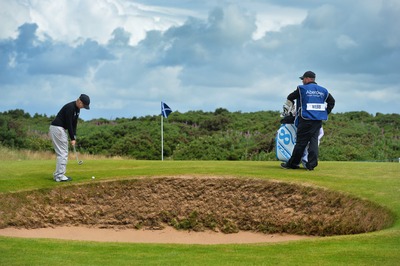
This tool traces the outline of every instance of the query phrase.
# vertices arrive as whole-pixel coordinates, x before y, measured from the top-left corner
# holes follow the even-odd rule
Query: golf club
[[[76,157],[77,163],[78,161],[78,165],[84,164],[83,163],[83,161],[78,159],[78,154],[77,154],[75,145],[73,145],[73,149]]]

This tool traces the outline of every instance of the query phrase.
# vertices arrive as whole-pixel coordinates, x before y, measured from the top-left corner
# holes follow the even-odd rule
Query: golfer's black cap
[[[302,80],[307,77],[307,78],[311,78],[315,79],[316,75],[314,72],[310,71],[306,71],[303,75],[304,76],[298,77]]]
[[[90,109],[89,104],[90,106],[90,100],[89,96],[85,94],[81,94],[79,98],[82,102],[84,104],[84,108],[88,110]]]

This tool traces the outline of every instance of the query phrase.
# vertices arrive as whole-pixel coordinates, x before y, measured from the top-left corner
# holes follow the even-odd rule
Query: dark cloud
[[[18,37],[14,40],[7,40],[0,43],[0,49],[2,57],[1,64],[1,68],[7,72],[9,78],[12,79],[12,75],[19,76],[23,73],[30,75],[50,75],[83,76],[87,73],[89,67],[96,66],[99,62],[114,59],[112,53],[95,41],[88,39],[76,47],[63,43],[56,42],[48,37],[41,41],[37,35],[38,26],[35,24],[30,24],[26,23],[18,28]],[[7,83],[6,79],[1,80]]]
[[[203,20],[194,18],[190,18],[181,26],[172,27],[163,33],[158,31],[154,31],[148,32],[145,39],[139,43],[138,48],[141,51],[149,51],[150,47],[153,51],[150,52],[153,56],[149,63],[150,65],[163,66],[182,66],[183,68],[180,78],[184,84],[190,85],[211,86],[244,86],[250,81],[243,79],[243,75],[247,75],[250,71],[255,60],[251,52],[246,49],[246,45],[252,38],[252,33],[256,30],[255,21],[255,17],[241,11],[235,7],[231,7],[226,9],[216,8],[211,11],[207,20]]]
[[[116,28],[112,33],[112,38],[109,40],[108,45],[112,47],[125,47],[129,45],[131,34],[128,32],[123,28],[119,27],[120,28]]]
[[[393,25],[400,25],[400,17],[387,11],[387,1],[376,10],[372,10],[367,6],[358,6],[352,2],[348,2],[345,9],[338,5],[324,5],[311,8],[308,15],[302,24],[284,27],[278,32],[268,32],[262,41],[260,40],[259,46],[264,46],[272,54],[274,59],[279,58],[300,66],[306,62],[310,65],[327,72],[331,72],[338,76],[345,74],[381,74],[398,73],[397,69],[400,67],[399,49],[400,41],[394,41],[400,34],[393,34]],[[387,26],[383,25],[384,20]],[[388,19],[391,23],[387,24]],[[390,39],[392,45],[390,48]]]

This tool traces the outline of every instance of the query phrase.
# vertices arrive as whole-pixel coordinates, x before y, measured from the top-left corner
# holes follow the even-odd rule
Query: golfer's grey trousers
[[[51,125],[49,129],[49,134],[52,140],[53,145],[57,158],[56,165],[56,169],[53,175],[54,180],[61,180],[65,179],[66,167],[68,160],[68,136],[66,131],[63,127],[53,126]]]

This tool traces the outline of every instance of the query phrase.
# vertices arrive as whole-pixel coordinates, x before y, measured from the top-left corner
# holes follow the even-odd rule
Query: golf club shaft
[[[77,162],[79,163],[77,164],[81,164],[81,161],[79,161],[78,154],[77,154],[75,145],[73,145],[73,149],[76,157]]]

